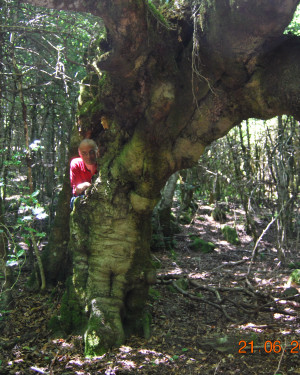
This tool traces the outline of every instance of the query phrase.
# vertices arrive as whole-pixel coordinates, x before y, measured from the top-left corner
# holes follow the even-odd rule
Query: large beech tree
[[[75,208],[71,216],[69,250],[72,256],[72,282],[68,283],[67,304],[72,312],[81,313],[85,329],[86,354],[98,354],[115,345],[120,345],[130,333],[147,331],[148,317],[144,310],[148,287],[155,279],[149,249],[151,212],[160,198],[160,192],[169,176],[177,170],[194,166],[208,144],[227,133],[233,126],[250,117],[266,119],[281,114],[291,114],[300,120],[300,40],[296,36],[282,34],[292,18],[299,0],[186,0],[169,1],[162,12],[156,10],[153,4],[145,0],[27,0],[31,4],[59,9],[91,13],[102,18],[107,33],[94,44],[93,58],[89,57],[87,77],[83,83],[79,103],[78,119],[73,136],[73,146],[83,137],[92,137],[100,146],[99,175],[85,198],[75,203]],[[78,324],[78,319],[73,316],[72,325]]]

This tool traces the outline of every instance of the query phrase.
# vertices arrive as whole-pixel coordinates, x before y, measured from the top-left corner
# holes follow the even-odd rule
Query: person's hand
[[[91,183],[87,182],[85,182],[78,184],[76,187],[76,195],[81,195],[87,188],[91,186]]]

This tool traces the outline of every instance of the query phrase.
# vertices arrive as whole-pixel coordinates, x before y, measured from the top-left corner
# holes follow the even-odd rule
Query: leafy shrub
[[[151,287],[149,289],[148,295],[149,294],[150,299],[154,301],[156,300],[160,300],[159,299],[161,296],[159,291]]]
[[[296,269],[300,268],[300,262],[293,262],[291,263],[287,266],[291,269]]]
[[[225,211],[221,208],[217,206],[212,212],[212,216],[214,220],[220,222],[220,223],[224,223],[226,220],[227,219]]]
[[[292,282],[293,282],[300,285],[300,269],[295,269],[291,274],[290,278]]]
[[[190,249],[195,251],[199,251],[203,253],[209,253],[213,252],[216,246],[211,242],[207,242],[200,238],[196,236],[190,236],[190,237],[193,241],[189,246]]]
[[[236,245],[240,243],[236,229],[226,225],[224,226],[223,226],[221,230],[223,235],[225,239],[225,240],[234,245]]]
[[[185,225],[186,225],[191,223],[192,219],[193,216],[191,212],[182,212],[184,213],[180,214],[179,219],[179,223]]]

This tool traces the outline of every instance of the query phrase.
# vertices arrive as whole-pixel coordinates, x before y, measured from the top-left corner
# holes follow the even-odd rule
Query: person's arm
[[[90,182],[85,181],[83,180],[80,168],[74,159],[73,161],[72,159],[70,166],[70,179],[72,190],[73,195],[77,195],[76,196],[80,195],[91,185]]]
[[[91,183],[87,182],[82,182],[75,186],[75,193],[77,196],[82,194],[90,185],[91,187]]]

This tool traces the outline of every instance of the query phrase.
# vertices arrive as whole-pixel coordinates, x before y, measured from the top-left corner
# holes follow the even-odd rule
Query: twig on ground
[[[246,258],[248,259],[244,259],[234,262],[228,262],[221,265],[211,270],[211,271],[215,271],[221,268],[226,267],[231,267],[242,264],[247,262],[250,258]]]
[[[216,375],[221,362],[223,361],[219,361],[219,362],[216,367],[214,374],[215,375]]]
[[[272,224],[276,221],[278,217],[274,217],[269,223],[265,229],[264,229],[259,238],[258,238],[252,251],[251,260],[248,268],[247,275],[248,276],[250,274],[254,258],[256,254],[256,250],[258,246],[258,245]]]
[[[276,375],[280,369],[281,364],[286,348],[287,344],[286,346],[286,341],[285,339],[285,343],[282,349],[282,351],[278,364],[277,368],[274,373],[274,375]]]
[[[266,228],[265,228],[256,242],[252,252],[251,260],[248,268],[247,275],[248,276],[250,274],[254,258],[256,254],[256,250],[258,246],[258,245],[272,224],[279,218],[281,214],[289,203],[291,199],[289,199],[286,203],[281,209],[277,215],[269,222]]]

